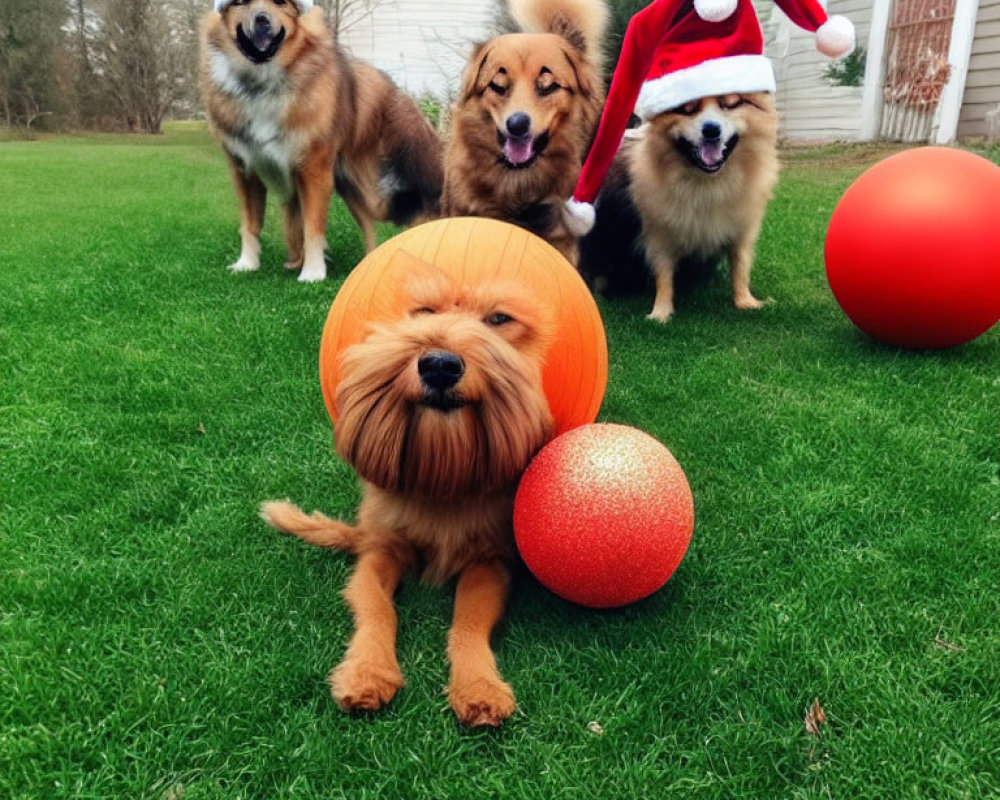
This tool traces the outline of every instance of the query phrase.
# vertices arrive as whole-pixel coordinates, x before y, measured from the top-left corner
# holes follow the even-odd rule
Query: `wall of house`
[[[959,138],[984,136],[988,135],[987,113],[1000,108],[1000,0],[980,0],[976,21],[975,35],[957,132]]]
[[[462,71],[474,43],[489,38],[493,10],[492,3],[467,0],[379,0],[372,14],[341,33],[340,41],[347,51],[385,71],[401,86],[415,96],[428,94],[443,99],[450,99],[458,86]]]
[[[780,117],[779,136],[791,140],[857,140],[861,125],[861,105],[862,87],[834,87],[824,74],[831,61],[816,50],[814,34],[803,30],[792,23],[772,0],[754,0],[765,37],[765,52],[772,60],[777,84],[776,101]],[[873,0],[830,0],[827,13],[847,16],[855,25],[859,47],[866,47],[872,11]]]

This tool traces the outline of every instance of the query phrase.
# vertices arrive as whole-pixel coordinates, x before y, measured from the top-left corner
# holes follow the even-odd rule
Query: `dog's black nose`
[[[721,136],[722,130],[720,125],[715,122],[704,122],[702,129],[702,138],[706,140],[718,140]]]
[[[263,34],[270,32],[272,25],[272,21],[269,15],[263,12],[258,12],[254,18],[254,28],[256,33]]]
[[[421,381],[429,389],[443,391],[451,388],[456,385],[464,373],[464,363],[458,355],[445,351],[432,351],[421,356],[418,361],[417,366]]]
[[[526,112],[516,112],[507,118],[506,123],[507,132],[514,137],[524,137],[529,133],[531,126],[531,118]]]

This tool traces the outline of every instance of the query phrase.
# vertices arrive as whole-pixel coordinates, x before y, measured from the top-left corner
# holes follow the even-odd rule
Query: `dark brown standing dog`
[[[604,93],[600,72],[602,39],[607,26],[608,12],[602,0],[514,0],[509,4],[512,17],[525,32],[500,36],[478,46],[466,68],[457,101],[453,106],[450,131],[445,151],[445,185],[441,212],[448,216],[485,216],[520,225],[547,240],[575,265],[577,241],[562,220],[562,204],[571,195],[602,109]]]

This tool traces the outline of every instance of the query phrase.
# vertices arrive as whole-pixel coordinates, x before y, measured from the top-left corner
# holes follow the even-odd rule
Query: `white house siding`
[[[958,138],[986,136],[988,132],[987,113],[1000,108],[1000,0],[980,0],[972,50],[957,132]]]
[[[834,87],[824,74],[831,61],[816,50],[815,35],[794,25],[771,0],[754,0],[765,36],[765,53],[772,59],[777,84],[776,101],[779,113],[779,136],[791,140],[857,140],[860,132],[862,87]],[[859,46],[866,46],[873,4],[873,0],[831,0],[827,13],[847,16],[854,23]]]
[[[486,39],[490,34],[492,3],[467,0],[380,0],[371,15],[357,22],[341,34],[340,41],[347,51],[385,71],[401,86],[415,96],[432,95],[440,99],[449,99],[457,88],[463,67],[474,43]]]

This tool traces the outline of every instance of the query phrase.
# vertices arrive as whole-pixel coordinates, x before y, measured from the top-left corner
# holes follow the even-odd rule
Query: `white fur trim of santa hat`
[[[312,9],[313,5],[313,0],[291,0],[298,10],[301,15]],[[235,1],[233,0],[214,0],[215,11],[220,13]]]
[[[842,15],[833,15],[828,18],[826,22],[819,27],[816,32],[816,46],[819,51],[830,58],[838,58],[846,55],[854,50],[856,41],[854,24],[846,17]]]
[[[771,61],[764,55],[743,54],[707,60],[688,68],[667,73],[642,84],[635,106],[635,112],[642,120],[648,120],[666,111],[701,97],[739,93],[762,92],[773,92],[777,89]]]
[[[735,12],[738,4],[738,0],[694,0],[694,7],[696,12],[701,19],[711,22],[719,22],[728,18]]]
[[[570,198],[564,203],[562,211],[563,222],[574,236],[581,237],[590,232],[594,225],[596,216],[594,207],[591,203]]]

